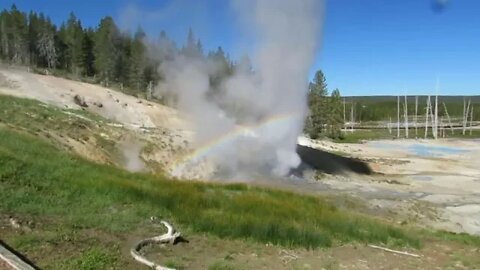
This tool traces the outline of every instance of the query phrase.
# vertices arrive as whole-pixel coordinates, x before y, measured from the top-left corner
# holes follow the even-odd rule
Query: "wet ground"
[[[414,223],[424,226],[456,232],[464,232],[480,235],[480,159],[480,141],[451,139],[437,140],[414,140],[374,141],[361,144],[337,144],[329,142],[304,141],[301,142],[307,146],[337,153],[344,158],[352,158],[365,162],[373,172],[369,173],[359,173],[346,169],[339,174],[335,175],[308,170],[304,171],[302,177],[295,176],[280,182],[283,186],[306,192],[338,194],[347,194],[361,201],[370,213],[386,214],[396,221],[403,223]]]

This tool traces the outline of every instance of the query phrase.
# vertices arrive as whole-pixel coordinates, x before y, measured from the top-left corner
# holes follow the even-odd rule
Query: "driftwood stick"
[[[410,256],[418,258],[422,256],[420,255],[419,255],[407,252],[394,250],[391,249],[378,246],[369,244],[368,246],[375,249],[378,249],[389,252],[402,255]]]
[[[132,248],[130,252],[133,258],[140,263],[146,265],[152,269],[159,270],[174,270],[176,269],[169,268],[155,263],[149,260],[140,254],[141,249],[146,246],[151,244],[160,243],[168,243],[173,244],[177,238],[181,236],[181,234],[175,231],[172,225],[165,221],[160,221],[160,223],[164,225],[167,229],[167,233],[157,236],[150,238],[144,239],[139,242]]]

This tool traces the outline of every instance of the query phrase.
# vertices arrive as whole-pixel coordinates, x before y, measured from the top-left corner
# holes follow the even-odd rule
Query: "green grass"
[[[480,238],[462,234],[458,235],[441,232],[421,232],[405,228],[401,229],[355,212],[336,208],[331,199],[309,196],[239,184],[224,185],[184,181],[173,181],[158,175],[130,173],[112,166],[96,164],[63,151],[35,129],[58,130],[65,132],[95,132],[96,125],[106,120],[82,111],[72,111],[93,120],[83,123],[88,126],[77,130],[70,116],[58,109],[35,101],[4,96],[0,96],[0,200],[0,218],[10,215],[33,221],[34,229],[26,232],[6,234],[3,239],[22,252],[33,253],[40,257],[41,266],[47,269],[109,269],[113,266],[121,266],[133,264],[121,251],[127,238],[151,228],[146,223],[149,216],[156,216],[168,220],[185,233],[203,233],[233,239],[246,239],[262,243],[270,243],[291,247],[318,248],[349,242],[371,243],[417,247],[421,246],[420,239],[438,239],[476,246],[480,246]],[[210,265],[210,269],[232,269],[232,265],[226,262]],[[178,265],[174,261],[166,262]],[[64,249],[58,253],[59,247]]]
[[[236,270],[237,268],[233,266],[234,265],[230,262],[222,261],[218,261],[208,266],[208,270]]]
[[[353,132],[348,131],[343,133],[343,138],[333,140],[338,143],[359,143],[363,141],[374,140],[396,139],[397,134],[396,129],[392,129],[392,134],[389,133],[387,129],[358,129]],[[480,130],[473,130],[471,136],[469,130],[467,130],[465,135],[462,135],[461,130],[455,130],[453,135],[450,131],[446,131],[446,135],[445,138],[460,138],[467,139],[480,138]],[[425,128],[418,128],[418,138],[424,138]],[[410,127],[409,132],[409,138],[415,138],[415,129]],[[403,128],[400,132],[400,139],[405,139],[405,131]],[[430,129],[427,138],[432,138],[431,131]]]
[[[112,269],[112,266],[115,265],[116,259],[117,254],[113,254],[109,251],[99,248],[94,247],[87,250],[79,254],[78,256],[71,258],[58,262],[52,267],[53,269],[74,270],[93,270]]]
[[[112,122],[88,111],[71,109],[60,108],[42,103],[35,100],[0,95],[0,126],[7,126],[13,129],[23,131],[33,135],[45,138],[53,144],[61,146],[66,150],[70,150],[72,146],[64,142],[70,140],[74,140],[82,144],[86,144],[93,145],[113,162],[120,164],[123,162],[122,153],[118,151],[117,142],[112,138],[104,138],[99,134],[116,134],[115,128],[104,124]]]
[[[97,115],[83,110],[67,109],[63,109],[53,106],[45,104],[35,100],[12,97],[13,96],[0,95],[0,122],[5,123],[14,124],[21,127],[32,130],[41,128],[53,130],[68,129],[74,132],[79,125],[84,125],[89,127],[97,123],[101,123],[104,119]]]
[[[310,248],[329,246],[336,243],[354,241],[419,246],[419,240],[396,228],[357,214],[341,211],[320,198],[297,195],[293,193],[256,188],[238,184],[230,186],[223,185],[173,181],[161,177],[144,174],[133,174],[110,166],[96,164],[63,152],[33,136],[2,128],[0,132],[0,189],[8,192],[0,192],[1,212],[29,215],[35,217],[46,216],[60,221],[64,227],[88,229],[92,228],[104,230],[108,232],[127,232],[132,230],[148,217],[152,215],[160,216],[196,232],[204,232],[227,238],[248,238],[261,242]]]
[[[104,131],[101,126],[106,120],[96,115],[83,110],[63,109],[33,100],[0,95],[0,124],[7,125],[16,129],[25,131],[31,134],[46,137],[53,142],[56,140],[51,137],[53,134],[74,139],[80,141],[87,141],[92,134],[99,134]]]
[[[395,135],[391,134],[389,134],[388,130],[381,130],[383,129],[373,130],[358,129],[353,132],[343,132],[343,137],[338,139],[333,140],[338,143],[359,143],[364,140],[371,140],[390,139],[394,138]]]
[[[444,240],[447,241],[452,241],[466,245],[480,247],[480,236],[471,235],[466,233],[457,233],[440,230],[441,231],[428,231],[422,232],[428,236],[432,236],[438,239]]]
[[[181,270],[185,269],[185,267],[182,263],[177,260],[171,259],[169,259],[165,261],[165,266],[171,268],[178,269],[176,270]]]

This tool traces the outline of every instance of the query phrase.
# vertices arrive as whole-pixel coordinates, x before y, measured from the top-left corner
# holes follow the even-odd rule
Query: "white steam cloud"
[[[239,68],[220,85],[221,94],[212,99],[208,94],[211,88],[209,77],[215,72],[218,63],[189,58],[179,55],[172,60],[163,62],[159,68],[164,78],[157,90],[162,94],[174,93],[176,97],[176,106],[188,116],[193,124],[196,134],[196,145],[200,147],[210,142],[211,148],[206,157],[216,163],[219,169],[219,177],[246,178],[262,174],[284,175],[301,163],[296,151],[297,138],[302,132],[304,118],[307,112],[306,97],[308,85],[308,75],[316,53],[322,21],[322,0],[304,0],[300,1],[284,0],[271,1],[267,0],[254,0],[252,1],[237,1],[234,6],[241,21],[245,22],[247,31],[254,37],[253,73],[247,68]],[[233,108],[237,108],[236,113],[228,113]],[[276,122],[269,119],[281,119]],[[238,132],[239,127],[243,132]]]

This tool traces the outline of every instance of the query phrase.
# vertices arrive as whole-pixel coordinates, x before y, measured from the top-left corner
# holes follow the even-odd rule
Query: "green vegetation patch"
[[[56,263],[56,264],[53,268],[57,269],[72,270],[93,270],[112,269],[112,265],[116,264],[116,258],[120,254],[114,254],[110,251],[105,250],[100,248],[95,247],[84,251],[79,254],[78,256],[61,261]]]
[[[0,133],[0,189],[8,192],[0,193],[1,206],[0,210],[5,213],[31,216],[34,220],[45,216],[59,220],[63,227],[69,229],[98,229],[113,233],[131,232],[149,216],[156,215],[196,232],[204,232],[227,238],[252,239],[256,241],[291,246],[300,246],[308,248],[327,247],[336,243],[354,241],[392,244],[419,247],[419,240],[394,227],[357,214],[339,210],[320,198],[300,195],[288,192],[251,187],[242,184],[224,185],[174,181],[162,177],[145,174],[134,174],[110,166],[96,164],[58,150],[47,143],[30,135],[1,128]]]
[[[96,115],[83,110],[63,109],[40,102],[32,99],[20,98],[4,95],[0,95],[0,123],[7,123],[25,128],[29,128],[33,129],[38,128],[46,128],[54,130],[65,129],[67,124],[72,132],[79,131],[75,129],[89,127],[96,123],[102,122],[104,119]]]

